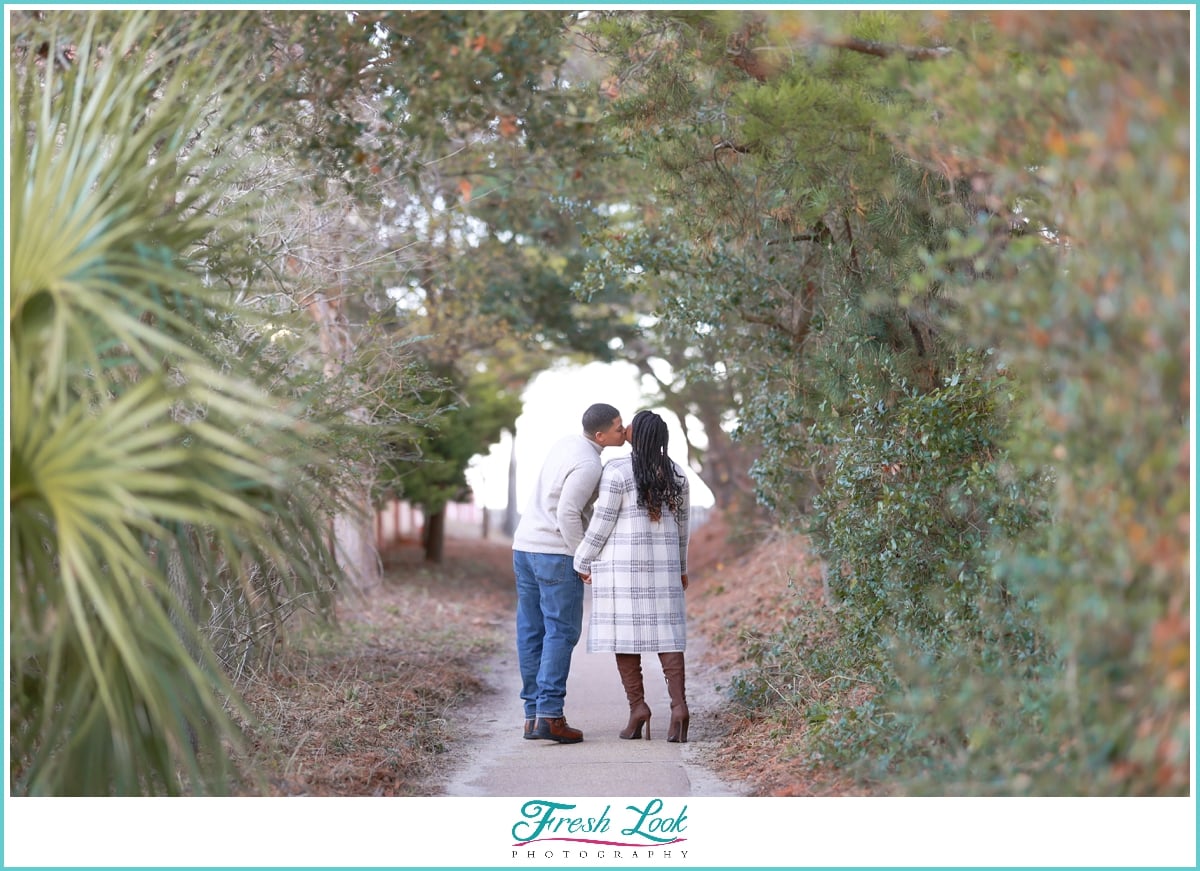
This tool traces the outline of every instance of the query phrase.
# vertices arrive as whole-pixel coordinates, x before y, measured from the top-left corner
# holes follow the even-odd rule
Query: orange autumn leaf
[[[471,197],[472,185],[468,179],[461,179],[458,185],[459,194],[463,203],[469,203]]]
[[[501,115],[499,119],[498,129],[501,136],[508,138],[514,135],[518,132],[518,126],[516,116],[512,115]]]
[[[1062,157],[1066,156],[1068,149],[1068,144],[1066,139],[1060,130],[1055,129],[1048,132],[1046,138],[1046,144],[1049,151],[1054,155],[1058,157]]]

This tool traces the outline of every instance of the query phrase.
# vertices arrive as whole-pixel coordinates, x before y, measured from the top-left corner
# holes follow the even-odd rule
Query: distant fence
[[[376,541],[380,547],[402,540],[419,539],[424,525],[424,513],[419,509],[405,501],[391,501],[376,513]]]
[[[446,505],[446,533],[456,537],[503,537],[502,527],[504,515],[504,510],[489,509],[472,502],[451,502]],[[425,517],[422,510],[406,501],[391,501],[376,513],[376,537],[379,547],[385,547],[396,542],[420,540],[424,529]]]
[[[507,539],[503,529],[506,509],[491,509],[472,502],[453,502],[446,505],[446,534],[456,537],[471,537]],[[376,513],[376,541],[379,548],[405,541],[420,541],[423,532],[425,520],[424,513],[417,507],[406,501],[391,501]],[[694,531],[707,522],[711,511],[709,507],[692,507],[690,517],[690,527]]]

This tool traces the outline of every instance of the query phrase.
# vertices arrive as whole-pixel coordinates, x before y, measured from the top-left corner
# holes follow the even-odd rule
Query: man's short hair
[[[584,433],[591,435],[608,430],[614,419],[620,416],[620,412],[614,407],[608,404],[598,403],[590,406],[583,414],[582,423]]]

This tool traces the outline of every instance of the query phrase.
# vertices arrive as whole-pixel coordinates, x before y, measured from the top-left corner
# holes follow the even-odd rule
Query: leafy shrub
[[[1014,467],[1055,470],[1047,501],[1054,522],[1000,556],[992,574],[1036,607],[1040,631],[1050,647],[1028,681],[994,669],[989,682],[977,681],[958,709],[975,711],[977,731],[959,765],[947,755],[942,775],[952,789],[998,789],[1055,794],[1188,794],[1191,763],[1189,519],[1191,470],[1190,285],[1194,275],[1189,248],[1194,207],[1189,197],[1191,68],[1185,15],[1173,11],[997,15],[987,28],[997,47],[962,56],[966,68],[935,65],[906,71],[933,109],[905,133],[914,154],[966,155],[975,178],[985,178],[990,201],[1032,232],[999,245],[975,231],[930,262],[930,280],[947,282],[948,294],[961,301],[960,326],[971,345],[1001,348],[1011,377],[1023,386],[1012,411],[1015,424],[1006,448]],[[951,274],[962,257],[970,257],[979,279],[968,284]],[[1004,725],[1019,710],[1042,738]]]
[[[874,687],[866,698],[839,708],[813,734],[819,755],[859,768],[865,778],[895,777],[897,765],[910,762],[923,771],[952,744],[961,744],[971,718],[930,718],[929,712],[943,709],[947,699],[994,674],[1030,676],[1045,658],[1034,604],[994,569],[1001,545],[1031,533],[1045,521],[1043,503],[1046,481],[1037,475],[1019,472],[1008,460],[1003,444],[1009,428],[1004,410],[1013,389],[1003,376],[984,377],[981,358],[970,373],[950,377],[942,387],[925,394],[904,387],[893,405],[858,394],[860,405],[843,434],[835,438],[836,458],[830,484],[817,500],[814,535],[829,570],[830,587],[837,599],[838,644],[822,653],[830,674],[847,671]]]
[[[967,632],[984,633],[982,613],[993,602],[1009,614],[1006,644],[1028,650],[1034,643],[1024,607],[990,572],[990,543],[995,535],[1016,536],[1038,521],[1038,480],[1018,474],[1005,460],[1001,445],[1006,425],[996,406],[1006,380],[954,376],[941,388],[924,395],[909,390],[894,407],[865,399],[847,435],[839,439],[833,479],[818,500],[815,533],[831,569],[831,588],[841,602],[841,622],[850,642],[866,651],[880,651],[887,640],[901,639],[916,651],[936,655]]]

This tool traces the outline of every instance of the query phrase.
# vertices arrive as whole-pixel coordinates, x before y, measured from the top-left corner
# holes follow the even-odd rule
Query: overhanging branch
[[[928,61],[941,59],[953,53],[955,49],[945,46],[921,47],[889,44],[852,37],[819,37],[818,41],[822,44],[830,47],[843,49],[885,58],[901,53],[910,61]]]

